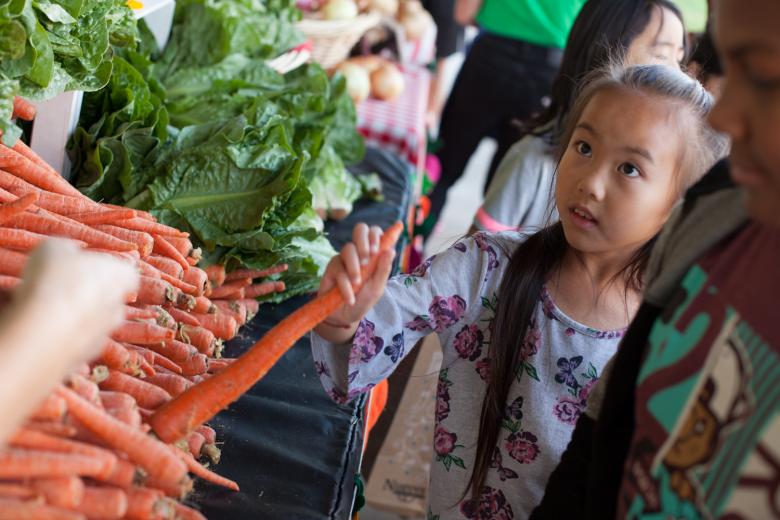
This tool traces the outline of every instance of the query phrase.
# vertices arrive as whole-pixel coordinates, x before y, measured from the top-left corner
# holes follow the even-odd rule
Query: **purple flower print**
[[[413,320],[408,322],[404,324],[404,327],[413,331],[428,331],[432,329],[428,321],[427,317],[421,316],[416,316]]]
[[[541,332],[535,319],[532,318],[527,332],[520,349],[520,361],[527,361],[529,358],[537,353],[541,344]]]
[[[474,239],[479,249],[488,254],[488,262],[485,280],[487,280],[491,272],[492,271],[499,266],[498,257],[495,250],[488,242],[486,235],[483,233],[478,233],[474,235]]]
[[[388,345],[384,350],[384,354],[390,356],[392,362],[396,363],[403,357],[404,351],[404,337],[403,332],[397,334],[393,337],[391,345]]]
[[[453,245],[453,248],[458,251],[464,254],[467,250],[467,246],[461,240]]]
[[[437,424],[442,422],[443,420],[447,418],[450,412],[450,398],[449,393],[446,389],[443,394],[439,394],[437,397],[436,406],[436,420]]]
[[[582,356],[577,356],[570,358],[558,358],[557,365],[560,370],[555,376],[555,381],[560,384],[564,384],[576,391],[580,388],[580,385],[576,379],[576,377],[573,372],[575,370],[579,367],[582,362],[583,358]]]
[[[563,398],[559,398],[558,402],[554,405],[553,410],[554,415],[562,422],[566,424],[573,425],[576,423],[584,407],[582,401],[576,401],[565,397]]]
[[[476,363],[476,370],[482,380],[486,382],[489,380],[490,374],[490,358],[484,358]]]
[[[453,342],[453,346],[458,353],[460,358],[474,361],[482,354],[483,333],[476,324],[466,325],[456,334]]]
[[[457,439],[457,435],[455,433],[451,433],[441,426],[437,426],[435,430],[434,443],[434,448],[438,456],[445,456],[450,454],[454,450]]]
[[[586,402],[589,396],[592,389],[595,385],[598,379],[590,379],[579,391],[578,397],[581,401]]]
[[[382,349],[384,342],[382,338],[375,336],[375,324],[368,320],[364,319],[359,324],[354,338],[350,356],[350,363],[367,362],[374,358]]]
[[[427,259],[421,264],[417,266],[410,276],[419,277],[424,277],[437,255],[433,255]]]
[[[347,402],[352,400],[358,396],[367,392],[371,390],[375,385],[373,384],[366,385],[368,386],[350,390],[347,395],[346,400]]]
[[[348,378],[347,379],[349,384],[352,384],[355,380],[359,374],[359,371],[357,370],[354,371],[348,374]]]
[[[435,296],[428,309],[431,319],[434,324],[434,332],[442,332],[456,323],[461,319],[466,309],[466,302],[460,295],[454,295],[448,298],[440,296]]]
[[[346,393],[342,390],[337,387],[333,387],[326,392],[332,400],[337,403],[342,404],[346,404],[348,401],[348,397]]]
[[[508,454],[519,463],[524,464],[528,464],[534,462],[540,451],[537,442],[538,440],[536,436],[529,432],[521,430],[508,436],[505,443],[505,448]]]
[[[511,506],[501,490],[485,486],[478,500],[467,500],[460,504],[460,513],[468,520],[512,520],[514,517]]]
[[[567,327],[565,331],[565,334],[570,337],[575,335],[576,331],[572,328],[571,327]]]
[[[324,375],[328,377],[331,377],[331,375],[328,367],[326,363],[319,361],[315,361],[315,369],[318,376],[322,376]]]

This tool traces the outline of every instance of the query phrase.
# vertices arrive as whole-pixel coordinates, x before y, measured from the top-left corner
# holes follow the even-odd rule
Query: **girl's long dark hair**
[[[489,373],[486,393],[482,404],[476,453],[471,477],[464,494],[471,492],[471,498],[476,500],[485,482],[497,443],[510,389],[514,379],[520,351],[545,283],[560,267],[569,247],[565,237],[562,224],[558,222],[530,236],[512,252],[503,251],[510,259],[500,284],[496,313],[490,329],[490,342],[488,351]],[[707,126],[706,117],[713,104],[712,98],[697,81],[680,71],[665,66],[649,65],[624,68],[612,64],[588,77],[568,116],[559,152],[562,156],[576,125],[590,100],[599,92],[611,89],[623,89],[662,99],[676,107],[675,115],[680,118],[681,127],[685,127],[686,147],[678,166],[678,194],[682,193],[728,151],[728,140]],[[610,281],[624,284],[626,293],[642,290],[642,277],[654,240],[650,240],[636,251],[623,268]]]
[[[682,15],[678,7],[671,0],[588,0],[583,6],[570,31],[559,71],[553,83],[550,98],[550,105],[536,117],[524,122],[520,122],[517,140],[555,121],[558,132],[553,133],[553,141],[557,141],[563,126],[562,121],[573,105],[578,87],[583,79],[597,69],[606,65],[614,55],[625,54],[636,37],[642,33],[649,23],[655,9],[667,9],[676,15],[684,25]],[[686,37],[685,43],[686,57],[688,52],[688,42]]]

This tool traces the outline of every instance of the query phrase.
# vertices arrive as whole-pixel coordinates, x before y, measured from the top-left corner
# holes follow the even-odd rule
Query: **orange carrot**
[[[158,234],[153,234],[154,244],[153,253],[173,259],[181,266],[184,272],[189,270],[190,266],[187,262],[185,257],[173,246],[164,238]]]
[[[174,228],[152,221],[137,217],[116,222],[112,224],[126,229],[145,232],[153,235],[156,234],[163,236],[168,240],[172,237],[182,238],[186,239],[189,235],[188,233],[180,231]]]
[[[151,255],[146,261],[151,265],[160,271],[177,278],[182,279],[184,271],[179,263],[167,257],[158,255]]]
[[[193,245],[189,238],[183,237],[173,236],[169,234],[163,236],[172,246],[176,248],[183,257],[189,257],[194,250]]]
[[[44,497],[46,502],[53,506],[68,509],[74,509],[84,499],[85,489],[84,483],[80,478],[73,476],[67,477],[57,477],[37,479],[32,482],[32,487],[36,492]]]
[[[0,479],[18,479],[42,477],[50,477],[71,476],[75,475],[96,477],[106,473],[106,468],[104,460],[80,454],[62,453],[12,448],[0,453]]]
[[[175,288],[176,294],[176,299],[173,303],[175,307],[188,311],[193,310],[198,304],[196,297],[182,292]]]
[[[178,364],[185,361],[197,353],[197,349],[193,346],[177,340],[166,340],[165,342],[151,345],[147,345],[147,348],[177,363]]]
[[[135,244],[138,248],[141,258],[147,258],[152,254],[153,248],[153,239],[151,235],[147,233],[127,229],[113,225],[95,225],[91,227],[124,241]]]
[[[118,370],[130,374],[136,374],[139,368],[138,365],[133,366],[130,353],[123,345],[111,339],[107,339],[104,344],[103,350],[98,360],[101,363],[112,369]]]
[[[130,218],[134,218],[134,210],[125,208],[120,209],[111,209],[98,212],[92,211],[81,213],[73,213],[68,215],[68,217],[83,224],[91,226],[100,225],[109,225],[115,222]]]
[[[208,279],[214,287],[220,286],[224,284],[226,280],[226,275],[225,266],[222,264],[214,264],[205,268]]]
[[[55,173],[48,170],[30,160],[19,153],[3,145],[0,145],[0,168],[19,177],[28,182],[43,189],[57,193],[79,197],[84,197],[77,189],[72,186],[63,178]]]
[[[135,320],[158,319],[158,313],[157,308],[153,307],[149,307],[143,308],[126,306],[125,311],[125,318],[129,320]]]
[[[279,264],[279,265],[260,270],[252,269],[239,269],[231,272],[226,275],[226,280],[231,281],[237,279],[248,278],[252,279],[265,277],[284,272],[288,269],[288,264]]]
[[[170,485],[174,485],[186,480],[187,467],[170,450],[168,446],[146,434],[132,429],[104,412],[65,387],[59,387],[56,392],[67,401],[69,412],[104,442],[113,448],[123,451],[131,461],[142,467],[150,476]]]
[[[157,325],[146,322],[126,321],[112,332],[111,338],[120,342],[132,343],[138,345],[153,345],[162,343],[166,341],[171,340],[175,337],[175,332],[169,329],[161,327]]]
[[[206,355],[198,353],[192,355],[186,360],[178,362],[176,363],[181,367],[183,376],[188,376],[204,374],[208,371],[209,360]]]
[[[0,483],[0,497],[5,498],[14,498],[27,499],[34,498],[38,495],[31,487],[16,483]]]
[[[172,396],[177,396],[186,390],[191,384],[188,380],[178,375],[172,374],[167,374],[159,373],[154,376],[146,378],[146,381],[160,387]]]
[[[67,409],[64,400],[55,395],[50,394],[38,408],[32,414],[31,419],[43,421],[59,421],[64,417]]]
[[[208,314],[216,312],[216,308],[215,308],[210,300],[203,296],[201,296],[196,298],[195,306],[191,310],[194,312],[202,314]]]
[[[119,408],[128,407],[132,408],[137,406],[135,399],[127,393],[103,390],[99,391],[99,397],[104,408]]]
[[[174,307],[170,305],[166,305],[164,308],[177,322],[193,326],[199,326],[199,322],[188,313]]]
[[[100,389],[118,392],[123,392],[133,397],[139,406],[151,409],[155,409],[164,403],[170,400],[171,396],[164,389],[140,379],[132,377],[117,371],[111,370],[107,379],[100,384]]]
[[[124,516],[129,520],[159,520],[173,518],[173,511],[172,502],[164,498],[164,494],[159,490],[147,488],[133,487],[126,489],[128,500],[128,508]]]
[[[199,291],[197,287],[186,282],[178,278],[172,276],[164,272],[158,271],[159,275],[162,280],[166,281],[176,288],[185,293],[192,295],[197,295]]]
[[[218,287],[213,287],[208,297],[213,300],[222,299],[237,299],[242,298],[246,287],[250,286],[252,279],[246,278],[230,282]]]
[[[225,301],[227,300],[215,300],[214,303],[218,308],[221,313],[228,315],[234,318],[238,326],[241,326],[245,324],[247,320],[247,308],[237,300]]]
[[[200,457],[202,449],[205,444],[205,438],[201,434],[196,431],[194,431],[187,435],[187,444],[190,454],[197,459]]]
[[[79,374],[71,374],[69,377],[69,384],[73,391],[97,406],[102,406],[99,397],[99,389],[96,383],[86,377]]]
[[[101,206],[97,203],[83,196],[78,197],[51,192],[34,185],[12,174],[0,169],[0,187],[18,197],[31,193],[37,193],[39,198],[36,204],[40,207],[61,215],[67,215],[71,213],[80,213],[88,211],[99,211]]]
[[[152,221],[150,222],[156,222],[156,219],[149,213],[145,211],[141,210],[133,209],[136,218]],[[110,209],[129,209],[122,206],[117,205],[108,203],[101,203],[100,205],[105,208]]]
[[[237,399],[268,372],[277,360],[293,346],[298,339],[345,303],[337,287],[314,299],[289,315],[267,333],[235,362],[218,374],[192,387],[157,410],[149,421],[155,433],[165,441],[172,442],[183,437],[190,431],[209,420],[218,412]],[[404,228],[400,222],[394,225],[382,236],[379,251],[391,250]],[[367,280],[376,267],[378,254],[362,270],[362,279]]]
[[[29,430],[34,431],[61,438],[70,438],[76,436],[77,432],[76,428],[71,425],[59,422],[43,421],[30,421],[25,424],[25,428]]]
[[[187,325],[181,325],[179,331],[178,336],[181,340],[194,346],[201,353],[211,356],[216,347],[216,337],[211,331],[200,326],[194,327]]]
[[[134,484],[138,483],[143,480],[143,475],[136,466],[124,459],[118,457],[116,467],[112,473],[101,481],[123,489],[127,489]]]
[[[0,206],[0,223],[7,221],[12,217],[26,211],[36,203],[38,199],[38,194],[33,192],[25,195],[12,202],[7,203]]]
[[[87,243],[91,246],[116,251],[130,251],[138,249],[136,245],[116,238],[112,236],[61,216],[57,216],[39,209],[37,212],[29,211],[11,218],[8,222],[14,227],[24,229],[46,235],[77,239]]]
[[[244,292],[245,298],[255,298],[276,292],[283,292],[285,289],[285,283],[278,281],[274,282],[270,281],[253,285],[245,289]]]
[[[28,101],[20,97],[15,96],[13,100],[13,117],[19,118],[27,121],[31,121],[35,118],[36,114],[36,109],[34,105]]]
[[[208,278],[205,271],[192,265],[189,270],[185,271],[183,280],[187,283],[196,287],[198,289],[194,296],[203,296],[208,285]]]
[[[259,311],[259,307],[260,305],[258,301],[254,299],[243,299],[238,301],[247,308],[247,321],[251,320]]]
[[[46,170],[53,174],[60,175],[52,166],[47,163],[34,151],[30,148],[20,139],[13,145],[12,149]],[[98,204],[93,202],[87,197],[81,194],[81,198],[91,202],[94,206]]]
[[[89,486],[85,488],[83,499],[78,506],[73,509],[85,514],[88,518],[111,519],[119,519],[125,516],[128,506],[128,502],[126,494],[121,489],[105,487],[95,487]]]
[[[18,277],[5,275],[0,275],[0,290],[5,291],[10,291],[16,289],[22,283],[22,279]]]
[[[9,276],[20,277],[23,271],[24,265],[27,263],[28,255],[0,247],[0,274]]]
[[[168,302],[176,301],[177,296],[174,288],[169,283],[162,280],[142,275],[140,278],[139,287],[137,295],[136,303],[140,304],[157,305],[162,305]]]
[[[214,360],[209,360],[208,372],[213,374],[219,372],[229,365],[220,359]]]
[[[232,339],[236,335],[238,326],[235,319],[226,314],[214,313],[216,314],[202,314],[192,313],[193,317],[198,320],[201,326],[209,330],[218,338],[225,340]]]
[[[176,453],[186,464],[190,472],[199,477],[207,481],[234,491],[239,491],[239,486],[233,481],[217,474],[207,469],[194,458],[190,453],[177,449]]]
[[[0,499],[0,520],[17,520],[21,519],[30,520],[86,520],[86,517],[82,514],[55,507],[45,505],[39,502],[28,501],[24,501],[8,498],[10,499]]]
[[[20,229],[4,228],[0,228],[0,246],[21,251],[28,252],[35,248],[50,237],[37,233]],[[81,241],[71,239],[67,239],[79,246],[84,248],[88,245]]]
[[[216,441],[216,433],[214,429],[206,425],[202,425],[195,430],[203,436],[207,444],[214,444]]]
[[[155,353],[155,367],[161,367],[164,369],[176,374],[182,374],[182,369],[174,361],[159,353]]]

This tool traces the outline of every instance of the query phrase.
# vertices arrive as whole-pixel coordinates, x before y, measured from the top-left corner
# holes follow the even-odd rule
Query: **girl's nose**
[[[577,187],[579,192],[593,200],[600,201],[604,198],[606,190],[606,182],[607,172],[605,167],[600,167],[589,172],[580,179]]]

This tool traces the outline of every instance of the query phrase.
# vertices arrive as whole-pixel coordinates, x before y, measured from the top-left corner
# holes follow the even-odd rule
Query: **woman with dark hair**
[[[615,57],[624,58],[627,64],[645,64],[656,63],[679,67],[685,56],[687,49],[682,14],[670,0],[589,0],[583,7],[570,32],[559,73],[552,87],[550,106],[539,116],[523,124],[526,136],[511,147],[502,161],[487,191],[485,199],[474,220],[474,228],[483,231],[496,231],[539,228],[546,224],[554,212],[551,195],[555,166],[554,149],[559,140],[563,122],[576,95],[577,86],[585,76]]]

